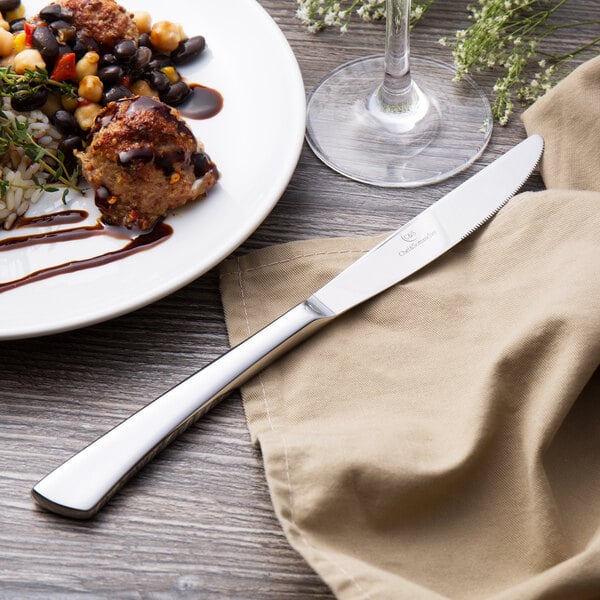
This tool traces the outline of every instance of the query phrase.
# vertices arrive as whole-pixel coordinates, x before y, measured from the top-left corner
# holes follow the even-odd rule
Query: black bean
[[[4,13],[10,11],[17,9],[21,4],[21,0],[0,0],[0,12]]]
[[[52,124],[63,133],[75,133],[79,131],[79,126],[73,114],[66,110],[60,109],[55,112],[51,119]]]
[[[73,53],[73,49],[69,46],[67,45],[63,45],[59,44],[59,56],[64,54],[68,54]]]
[[[26,19],[24,18],[20,18],[22,19],[16,19],[9,22],[10,32],[13,33],[19,32],[24,30],[24,27]]]
[[[118,61],[114,54],[108,53],[101,55],[99,62],[99,66],[110,65],[115,65],[119,62]]]
[[[132,40],[123,40],[115,45],[113,51],[116,58],[120,61],[125,63],[129,62],[136,56],[137,50],[137,44]]]
[[[146,33],[144,33],[139,36],[138,45],[141,47],[147,47],[152,48],[151,37],[150,39],[150,34]]]
[[[181,42],[177,48],[171,53],[170,57],[175,65],[179,65],[184,64],[194,59],[202,53],[206,46],[205,38],[200,35],[199,36],[195,36]]]
[[[203,152],[198,152],[193,155],[192,159],[194,167],[194,173],[196,178],[201,178],[213,168],[213,164],[208,155]]]
[[[28,112],[42,107],[45,103],[48,97],[48,92],[43,89],[39,89],[32,93],[22,93],[12,96],[11,101],[11,106],[13,110],[21,112]]]
[[[51,23],[60,20],[71,22],[73,19],[73,12],[69,9],[58,4],[50,4],[40,10],[40,17],[48,23]]]
[[[73,47],[73,51],[75,52],[77,60],[81,59],[83,55],[90,51],[94,51],[100,54],[99,46],[96,41],[92,38],[80,32],[77,33],[76,41]]]
[[[120,84],[116,84],[105,91],[103,98],[105,103],[118,100],[123,98],[127,98],[132,96],[132,92],[126,87]]]
[[[124,71],[122,67],[118,65],[108,65],[103,67],[98,71],[97,75],[104,84],[119,83],[124,75]]]
[[[132,67],[136,69],[145,69],[148,65],[152,58],[152,52],[150,48],[144,46],[137,48],[136,54],[131,63]]]
[[[47,27],[43,25],[39,25],[34,30],[32,36],[32,45],[38,50],[45,61],[47,63],[55,60],[59,53],[59,44],[51,30]]]
[[[99,186],[95,191],[95,202],[98,207],[102,209],[108,210],[112,206],[108,202],[111,197],[112,197],[112,193],[104,186]]]
[[[83,141],[80,136],[74,135],[76,136],[70,136],[65,138],[59,143],[58,150],[62,152],[64,156],[67,161],[74,157],[74,151],[83,149]]]
[[[191,91],[189,87],[184,81],[178,81],[169,86],[164,92],[160,94],[160,97],[163,102],[172,106],[176,106],[184,101]]]
[[[148,63],[148,68],[154,70],[159,70],[165,67],[170,66],[174,66],[169,56],[163,55],[155,55],[153,59]]]
[[[121,165],[125,166],[132,163],[149,163],[153,161],[155,156],[155,153],[153,149],[148,147],[137,147],[130,150],[120,151],[118,160]]]
[[[148,72],[144,73],[144,78],[151,86],[151,87],[160,92],[166,91],[170,84],[169,78],[162,72],[157,70],[153,70]]]
[[[57,20],[50,23],[49,27],[56,37],[58,42],[61,44],[65,44],[74,38],[76,33],[76,28],[71,24],[63,20]]]

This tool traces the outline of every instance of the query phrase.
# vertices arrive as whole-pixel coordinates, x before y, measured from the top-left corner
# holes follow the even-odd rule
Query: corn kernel
[[[135,95],[158,98],[159,97],[159,93],[149,85],[149,83],[141,79],[134,82],[131,87],[131,92]]]
[[[171,66],[168,66],[161,69],[161,71],[166,75],[169,80],[170,83],[176,83],[180,78],[175,68]]]
[[[181,177],[180,173],[175,172],[171,174],[169,181],[170,184],[173,185],[179,182],[181,178]]]
[[[26,43],[26,35],[24,32],[20,32],[14,36],[14,48],[17,53],[21,52],[25,49]]]

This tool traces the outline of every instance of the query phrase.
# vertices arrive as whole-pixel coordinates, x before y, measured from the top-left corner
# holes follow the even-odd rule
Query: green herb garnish
[[[10,67],[0,67],[0,92],[3,97],[11,97],[27,95],[32,96],[42,90],[59,94],[63,96],[77,97],[77,90],[75,84],[64,81],[56,81],[49,78],[48,71],[37,66],[35,70],[27,69],[24,74],[18,74]]]
[[[11,120],[5,112],[0,109],[0,159],[13,148],[22,148],[25,154],[31,161],[40,165],[43,170],[50,175],[55,182],[64,185],[63,203],[70,189],[80,192],[76,184],[79,174],[79,169],[77,165],[71,169],[66,166],[64,153],[59,150],[54,152],[41,146],[29,131],[29,120]],[[3,97],[13,98],[31,96],[42,91],[52,92],[65,96],[77,97],[75,85],[70,83],[51,80],[44,69],[28,70],[23,74],[18,74],[10,67],[0,67],[0,91]],[[0,197],[5,197],[9,187],[37,188],[47,192],[54,192],[60,189],[55,185],[46,184],[33,177],[34,185],[16,185],[0,179]]]

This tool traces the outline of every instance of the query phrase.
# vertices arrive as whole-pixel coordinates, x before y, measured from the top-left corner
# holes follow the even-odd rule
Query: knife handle
[[[33,499],[46,509],[71,518],[86,519],[94,516],[125,482],[190,425],[229,393],[265,367],[276,358],[307,337],[336,315],[312,297],[296,306],[264,328],[205,367],[171,389],[73,456],[37,483],[32,490]]]

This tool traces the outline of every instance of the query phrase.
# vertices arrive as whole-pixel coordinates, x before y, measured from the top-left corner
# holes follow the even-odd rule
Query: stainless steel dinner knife
[[[72,457],[36,484],[31,493],[42,507],[66,516],[83,519],[93,517],[124,482],[189,425],[235,388],[254,375],[283,353],[336,317],[403,280],[454,246],[494,215],[522,186],[538,163],[543,150],[543,139],[536,134],[525,140],[417,216],[354,263],[307,299],[231,350],[158,398]]]

